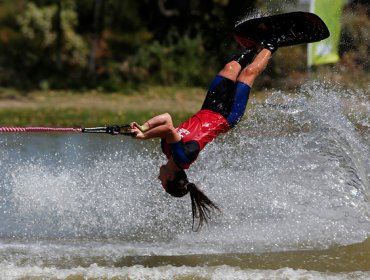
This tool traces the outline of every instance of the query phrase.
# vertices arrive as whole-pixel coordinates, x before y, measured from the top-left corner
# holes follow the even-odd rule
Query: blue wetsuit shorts
[[[210,110],[220,114],[225,117],[231,127],[234,127],[240,120],[244,114],[248,100],[251,87],[246,84],[239,81],[235,82],[222,76],[218,75],[214,79],[208,91],[204,102],[202,106],[202,110]]]

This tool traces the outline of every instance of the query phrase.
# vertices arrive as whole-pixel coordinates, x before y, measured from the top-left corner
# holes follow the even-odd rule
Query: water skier
[[[209,199],[194,183],[190,183],[185,172],[197,158],[201,150],[218,135],[226,132],[232,128],[239,122],[245,111],[250,90],[255,80],[266,67],[273,52],[277,49],[275,45],[270,43],[264,43],[259,53],[254,49],[245,49],[233,57],[216,76],[211,84],[201,109],[188,120],[176,128],[173,124],[170,114],[166,113],[154,117],[140,125],[135,122],[131,123],[131,131],[136,133],[135,139],[142,139],[161,138],[161,147],[168,161],[160,167],[159,179],[165,191],[175,197],[181,197],[190,193],[192,207],[193,227],[195,218],[199,219],[197,230],[209,219],[209,215],[212,210],[219,210],[216,204]]]

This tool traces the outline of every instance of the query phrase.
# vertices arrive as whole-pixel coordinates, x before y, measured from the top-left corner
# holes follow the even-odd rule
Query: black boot
[[[243,68],[251,62],[255,56],[257,52],[255,49],[247,48],[245,48],[238,53],[234,55],[231,59],[232,60],[238,62],[241,66]]]
[[[261,47],[267,49],[271,51],[271,53],[273,53],[278,49],[277,42],[271,41],[264,41],[261,43]]]

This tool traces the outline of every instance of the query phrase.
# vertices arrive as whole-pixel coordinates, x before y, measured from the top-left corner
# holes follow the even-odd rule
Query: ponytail
[[[211,212],[215,210],[220,211],[220,210],[217,205],[206,196],[202,191],[198,189],[196,185],[192,183],[188,183],[186,186],[190,193],[191,202],[192,208],[192,217],[193,219],[192,230],[196,232],[197,231],[206,223],[207,224],[210,217]],[[195,229],[195,219],[199,219],[199,221],[197,226]]]
[[[192,230],[196,232],[206,223],[207,224],[211,216],[211,212],[215,210],[220,211],[217,205],[212,201],[194,184],[189,182],[186,174],[183,169],[175,173],[175,179],[171,181],[167,181],[166,188],[166,192],[176,197],[181,197],[185,195],[189,192],[190,194],[192,210],[192,216],[193,220],[192,225]],[[195,219],[199,219],[197,226],[195,227]]]

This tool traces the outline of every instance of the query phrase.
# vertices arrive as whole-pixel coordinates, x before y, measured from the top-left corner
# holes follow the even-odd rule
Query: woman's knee
[[[240,76],[243,77],[249,77],[253,79],[254,79],[262,73],[265,69],[271,56],[271,52],[267,49],[263,49],[257,56],[251,64],[250,64],[241,71]]]
[[[255,77],[259,75],[262,71],[263,70],[259,69],[258,65],[256,65],[252,63],[242,70],[240,74],[242,76],[255,76]]]
[[[240,81],[250,86],[252,86],[255,80],[261,72],[259,69],[252,64],[242,70],[238,78],[238,81]]]
[[[219,75],[235,81],[241,69],[241,67],[239,63],[235,61],[230,61],[232,62],[228,62],[219,73]]]

